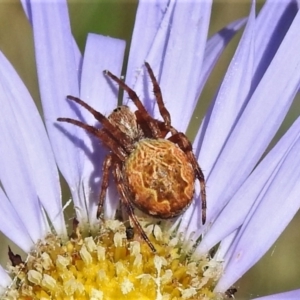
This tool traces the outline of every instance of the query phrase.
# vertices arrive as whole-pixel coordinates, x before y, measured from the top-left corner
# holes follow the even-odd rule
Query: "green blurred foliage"
[[[300,215],[298,214],[278,240],[264,257],[240,280],[235,285],[238,289],[236,299],[248,299],[252,297],[299,288],[300,268],[298,262],[298,253],[300,253],[300,242],[299,229]],[[137,0],[90,0],[86,1],[68,0],[72,28],[74,36],[83,53],[87,33],[92,32],[127,40],[127,55],[128,52],[137,4]],[[18,0],[0,0],[0,48],[12,63],[30,91],[39,108],[40,104],[34,56],[32,33],[31,29]],[[189,136],[193,138],[209,104],[222,80],[240,37],[240,32],[233,40],[224,52],[220,60],[212,74],[203,92],[195,113],[192,119],[192,124],[189,129]],[[229,23],[248,14],[250,7],[250,0],[220,0],[214,2],[209,35],[211,35]],[[281,136],[299,115],[299,98],[295,103],[275,139],[273,143]],[[1,262],[5,264],[7,251],[3,241],[0,251],[2,251]],[[258,1],[257,12],[262,5],[263,1]],[[280,217],[280,211],[277,216]]]

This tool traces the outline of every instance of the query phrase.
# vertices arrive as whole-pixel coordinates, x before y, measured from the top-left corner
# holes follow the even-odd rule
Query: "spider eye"
[[[114,112],[117,112],[121,110],[121,107],[120,106],[116,108],[112,111]]]

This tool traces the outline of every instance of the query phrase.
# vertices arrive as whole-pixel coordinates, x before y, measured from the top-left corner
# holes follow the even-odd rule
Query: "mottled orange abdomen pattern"
[[[162,218],[171,218],[181,214],[190,204],[193,198],[195,177],[193,168],[186,155],[176,144],[164,139],[143,139],[137,143],[135,150],[131,153],[125,163],[124,172],[127,179],[132,198],[132,202],[142,211],[155,217]]]

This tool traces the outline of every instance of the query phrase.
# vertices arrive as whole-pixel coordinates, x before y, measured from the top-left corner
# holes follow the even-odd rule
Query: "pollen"
[[[222,264],[206,257],[194,259],[184,250],[180,237],[175,237],[166,232],[157,225],[143,225],[157,251],[154,254],[145,241],[136,234],[129,241],[126,237],[126,228],[123,223],[115,220],[109,221],[105,220],[95,235],[79,229],[76,236],[65,239],[50,233],[44,240],[39,242],[24,262],[9,267],[9,272],[13,279],[13,283],[11,285],[0,299],[41,300],[53,299],[60,300],[83,300],[87,299],[96,300],[124,299],[131,300],[141,299],[148,300],[213,299],[223,299],[222,295],[213,293],[214,286],[222,273]]]

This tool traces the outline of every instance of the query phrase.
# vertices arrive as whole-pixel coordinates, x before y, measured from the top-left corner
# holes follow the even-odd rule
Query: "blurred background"
[[[248,299],[269,294],[300,288],[300,266],[299,262],[300,244],[300,214],[298,213],[284,232],[262,259],[234,285],[238,290],[235,296],[238,299]],[[137,4],[137,0],[68,0],[72,31],[83,53],[87,33],[92,32],[119,38],[127,40],[127,54],[133,27]],[[25,83],[36,103],[40,107],[32,37],[31,29],[18,0],[0,0],[0,49],[12,63]],[[193,139],[196,131],[214,94],[224,75],[241,35],[242,30],[234,38],[223,54],[212,74],[202,94],[188,132],[189,138]],[[209,36],[215,33],[227,24],[239,18],[247,16],[250,8],[250,0],[215,0],[213,6]],[[295,102],[274,140],[272,144],[287,130],[299,114],[300,110],[299,97]],[[7,262],[7,243],[2,236],[0,247],[0,260],[3,265]],[[258,0],[257,5],[257,13],[262,6],[264,1]]]

